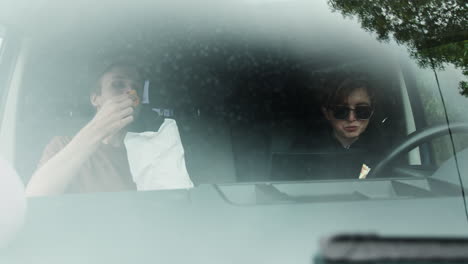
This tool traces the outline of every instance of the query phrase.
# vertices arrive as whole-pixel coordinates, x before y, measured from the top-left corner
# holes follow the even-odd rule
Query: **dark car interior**
[[[26,66],[25,79],[20,96],[17,141],[17,168],[26,183],[32,174],[44,148],[54,135],[74,135],[93,117],[94,111],[89,102],[89,89],[103,65],[121,57],[131,57],[139,63],[150,83],[149,92],[150,103],[143,105],[142,115],[133,126],[134,131],[139,132],[148,130],[157,131],[164,117],[152,109],[168,109],[171,117],[177,121],[185,151],[187,167],[194,183],[252,182],[277,180],[282,181],[294,180],[295,177],[272,176],[272,170],[276,170],[273,160],[278,153],[295,153],[293,146],[296,139],[309,133],[327,131],[329,127],[320,110],[319,96],[325,79],[335,71],[364,73],[370,76],[371,83],[378,89],[375,113],[366,133],[383,153],[402,139],[406,134],[400,87],[395,65],[381,59],[374,61],[365,58],[366,50],[357,49],[346,55],[330,53],[295,54],[288,46],[256,41],[247,35],[225,29],[215,34],[190,34],[190,27],[179,27],[177,33],[166,35],[152,29],[140,29],[136,31],[127,28],[118,34],[105,33],[96,37],[96,31],[85,32],[68,40],[63,32],[37,36],[37,44],[31,49],[31,58]],[[344,43],[331,43],[337,51],[343,48]],[[308,150],[309,154],[314,154],[314,150]],[[400,165],[406,161],[400,158]]]

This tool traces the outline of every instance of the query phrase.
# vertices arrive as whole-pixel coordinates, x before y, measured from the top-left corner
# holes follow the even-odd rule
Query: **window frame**
[[[416,131],[423,129],[429,125],[426,118],[422,101],[417,89],[416,84],[414,77],[415,72],[412,70],[411,66],[406,63],[401,63],[400,67],[402,71],[403,79],[407,88],[406,90],[408,94],[409,100],[413,113]],[[433,152],[434,150],[430,143],[424,143],[419,146],[419,150],[421,162],[421,165],[433,165],[435,161]]]
[[[6,103],[10,86],[13,76],[15,66],[18,54],[20,50],[21,43],[20,34],[16,33],[12,27],[0,24],[0,27],[3,27],[2,42],[0,49],[0,131],[2,130],[2,126],[4,117]]]

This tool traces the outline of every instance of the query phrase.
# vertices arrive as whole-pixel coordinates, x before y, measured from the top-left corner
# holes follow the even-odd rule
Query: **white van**
[[[409,236],[465,238],[468,234],[468,214],[466,191],[468,180],[468,103],[466,83],[466,4],[456,1],[437,6],[433,3],[395,2],[391,7],[375,0],[362,5],[346,1],[203,1],[69,1],[45,0],[32,3],[24,1],[2,1],[0,7],[0,153],[15,169],[25,186],[28,202],[25,224],[8,246],[0,250],[0,263],[310,263],[319,252],[320,238],[341,233],[376,234],[394,237]],[[112,165],[103,165],[96,153],[126,153],[124,144],[115,139],[122,131],[135,133],[158,132],[167,118],[176,121],[182,148],[177,165],[186,169],[194,188],[156,188],[143,191],[134,184],[133,166],[126,159],[112,160]],[[118,118],[133,121],[105,134],[105,125],[90,129],[113,119],[101,113],[105,102],[118,102],[102,91],[108,70],[117,60],[137,68],[138,78],[122,77],[125,88],[138,90],[139,104]],[[135,155],[155,155],[148,170],[155,171],[167,161],[168,150],[155,146]],[[177,177],[171,172],[160,176],[147,173],[162,181]],[[90,131],[101,136],[92,144]],[[106,136],[118,143],[107,144]]]

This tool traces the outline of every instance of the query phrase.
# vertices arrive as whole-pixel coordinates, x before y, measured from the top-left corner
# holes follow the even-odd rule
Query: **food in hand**
[[[139,105],[140,103],[140,99],[136,91],[134,90],[130,90],[128,93],[133,101],[133,107],[135,107]]]
[[[372,168],[370,168],[365,164],[363,164],[361,170],[359,177],[359,179],[366,179],[366,178],[369,173],[371,169]]]

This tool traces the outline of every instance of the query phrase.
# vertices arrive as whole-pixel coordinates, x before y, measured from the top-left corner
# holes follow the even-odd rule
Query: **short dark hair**
[[[137,73],[141,76],[142,76],[142,71],[140,67],[135,63],[130,61],[125,61],[121,60],[123,61],[115,61],[110,64],[107,65],[104,70],[100,72],[100,73],[95,80],[93,86],[92,84],[90,93],[93,94],[100,94],[101,92],[101,79],[105,74],[110,72],[117,68],[128,68],[136,70]]]
[[[350,94],[354,91],[358,89],[365,89],[371,101],[371,105],[375,105],[375,92],[373,86],[369,83],[368,78],[364,77],[360,74],[351,74],[334,74],[328,77],[324,84],[322,88],[321,106],[328,109],[334,105],[341,104],[345,103]]]

